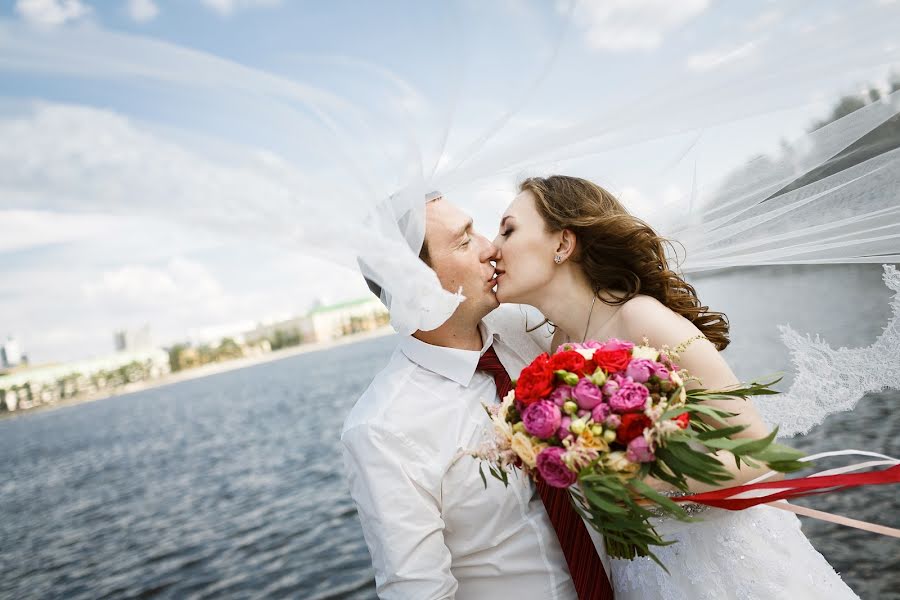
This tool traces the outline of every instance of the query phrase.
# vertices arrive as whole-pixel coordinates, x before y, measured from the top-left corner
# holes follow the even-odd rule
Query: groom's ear
[[[561,256],[563,260],[567,259],[574,253],[576,246],[576,242],[577,242],[575,234],[569,229],[564,229],[560,232],[558,244],[556,250],[556,254]]]

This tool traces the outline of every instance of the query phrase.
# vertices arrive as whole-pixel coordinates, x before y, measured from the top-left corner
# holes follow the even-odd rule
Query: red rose
[[[679,428],[684,429],[688,427],[690,420],[690,414],[686,412],[673,419],[677,423]]]
[[[551,358],[549,364],[553,371],[562,370],[574,373],[580,377],[585,374],[585,366],[586,362],[583,356],[577,351],[572,350],[558,353]]]
[[[631,359],[631,351],[626,349],[621,349],[609,350],[597,349],[593,356],[593,362],[608,373],[613,373],[622,370],[626,368]]]
[[[633,439],[643,434],[644,429],[652,424],[649,418],[643,414],[637,413],[628,413],[621,416],[621,423],[616,431],[616,440],[620,443],[627,445]]]
[[[554,373],[551,367],[548,355],[545,353],[536,358],[531,364],[522,371],[515,387],[515,398],[524,404],[529,405],[549,395],[554,390]]]

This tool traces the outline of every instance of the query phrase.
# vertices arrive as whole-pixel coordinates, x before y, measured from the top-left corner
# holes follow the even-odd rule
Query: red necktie
[[[612,600],[614,596],[606,572],[583,521],[573,507],[566,490],[549,486],[541,480],[536,485],[564,553],[579,600]],[[511,379],[491,346],[480,358],[477,369],[493,375],[499,397],[503,399],[512,388]]]

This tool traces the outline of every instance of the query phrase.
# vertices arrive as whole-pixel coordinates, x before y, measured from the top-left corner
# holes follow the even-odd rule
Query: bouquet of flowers
[[[689,479],[718,486],[732,477],[714,454],[719,450],[729,450],[737,463],[757,467],[761,462],[774,471],[789,472],[805,467],[800,452],[773,442],[778,430],[763,439],[732,438],[746,426],[730,426],[725,420],[735,414],[704,403],[709,400],[773,394],[775,381],[738,386],[725,390],[685,389],[685,383],[693,378],[677,366],[675,351],[611,339],[604,343],[563,344],[552,357],[543,353],[524,369],[511,392],[497,405],[486,408],[493,424],[493,436],[473,455],[488,462],[491,474],[507,484],[510,467],[517,467],[555,487],[568,489],[579,513],[605,538],[609,555],[616,558],[651,557],[659,562],[649,546],[671,544],[660,538],[649,519],[661,513],[683,520],[692,520],[678,504],[643,481],[650,476],[687,492]]]

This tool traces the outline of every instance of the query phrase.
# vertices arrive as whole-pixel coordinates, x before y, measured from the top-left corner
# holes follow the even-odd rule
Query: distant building
[[[119,352],[108,356],[16,371],[12,374],[0,375],[0,410],[12,411],[54,402],[83,393],[94,393],[118,388],[131,383],[159,378],[170,372],[169,354],[160,348],[151,350]]]
[[[114,333],[115,348],[117,352],[131,352],[147,350],[154,348],[151,331],[148,324],[138,329],[130,330],[119,330]]]
[[[308,317],[312,341],[320,342],[332,340],[349,334],[372,330],[387,324],[389,320],[388,312],[382,303],[374,297],[360,299],[326,306],[319,306],[310,311]]]
[[[283,345],[291,345],[313,341],[313,335],[310,318],[303,316],[266,323],[257,324],[254,329],[245,332],[241,335],[247,344],[256,344],[265,339],[274,344],[275,349]],[[277,343],[282,340],[289,342],[286,344]]]
[[[17,366],[22,363],[23,355],[18,340],[10,335],[7,340],[0,348],[0,367],[9,368]]]

